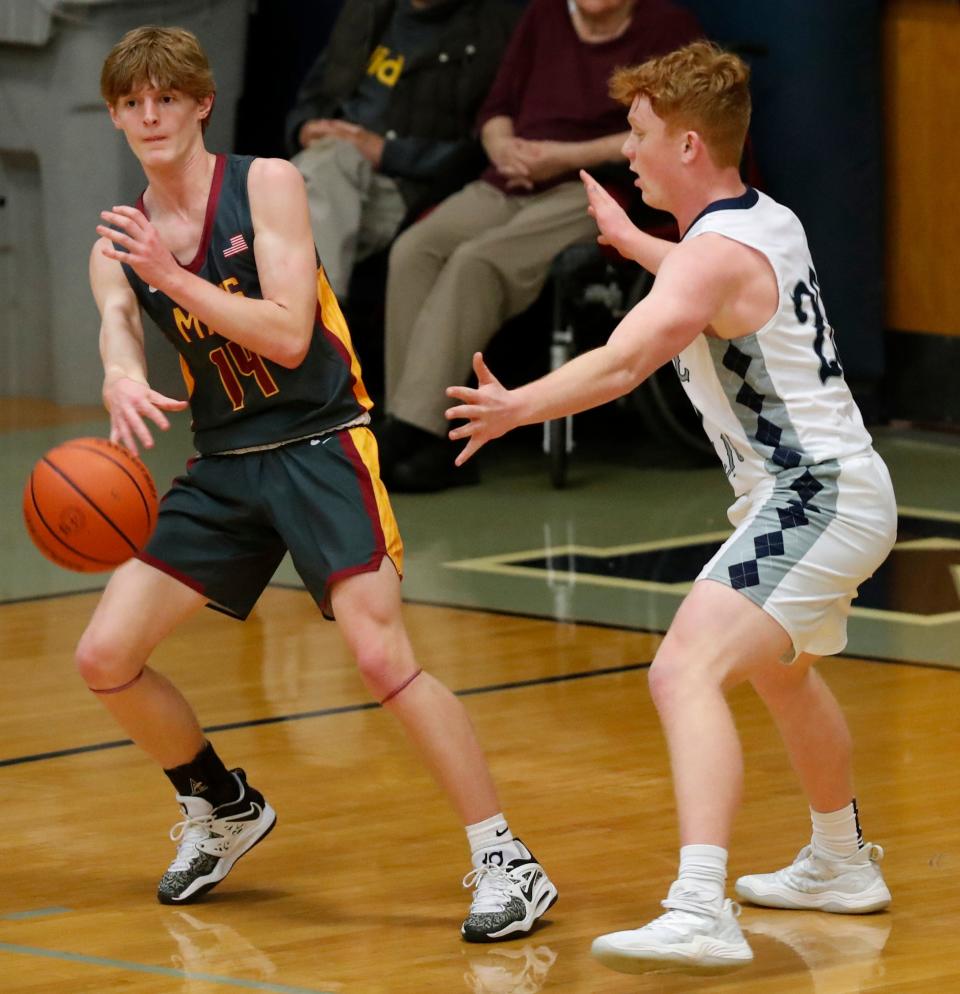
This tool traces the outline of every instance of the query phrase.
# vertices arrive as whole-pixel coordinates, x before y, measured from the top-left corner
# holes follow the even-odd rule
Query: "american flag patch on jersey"
[[[223,250],[224,257],[229,257],[248,250],[249,247],[242,233],[231,237],[228,247]]]

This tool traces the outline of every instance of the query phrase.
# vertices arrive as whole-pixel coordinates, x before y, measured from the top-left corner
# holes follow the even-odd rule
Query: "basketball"
[[[70,440],[51,449],[35,464],[24,489],[23,512],[28,533],[40,552],[59,566],[78,572],[100,572],[110,570],[123,563],[144,546],[155,526],[157,515],[157,491],[150,472],[141,460],[125,448],[102,438],[89,437]]]

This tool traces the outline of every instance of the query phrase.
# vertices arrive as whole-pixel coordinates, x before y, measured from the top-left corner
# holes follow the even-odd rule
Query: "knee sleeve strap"
[[[401,683],[380,701],[380,705],[384,705],[398,695],[422,673],[422,668],[417,668],[415,672]]]
[[[127,690],[139,681],[145,673],[146,667],[145,665],[132,679],[117,687],[101,689],[88,687],[91,692],[102,695],[118,693]]]

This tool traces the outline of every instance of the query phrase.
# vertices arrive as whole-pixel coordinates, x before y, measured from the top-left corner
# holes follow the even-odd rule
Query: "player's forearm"
[[[636,386],[652,369],[646,371],[646,365],[617,346],[608,344],[584,353],[543,377],[512,391],[516,413],[516,426],[552,420],[581,412],[623,396]]]
[[[103,361],[104,375],[101,390],[101,399],[106,409],[112,412],[115,397],[114,388],[119,381],[131,380],[148,386],[146,361],[142,345],[132,340],[120,341],[117,336],[112,336],[112,341],[105,346],[101,335],[101,353]]]
[[[107,307],[104,313],[99,336],[99,347],[104,373],[104,387],[121,378],[128,378],[147,383],[147,368],[142,333],[128,320],[121,310],[116,312]]]
[[[485,151],[490,159],[495,158],[498,143],[514,136],[513,118],[505,116],[498,116],[489,119],[481,128],[480,139]]]
[[[636,262],[650,273],[656,274],[667,255],[676,248],[676,243],[666,239],[655,237],[637,228],[630,237],[628,242],[620,248],[621,254]]]
[[[289,308],[269,299],[256,299],[225,290],[181,269],[164,291],[183,309],[188,311],[211,330],[257,354],[289,368],[298,366],[308,349],[313,329],[312,315],[297,315]]]

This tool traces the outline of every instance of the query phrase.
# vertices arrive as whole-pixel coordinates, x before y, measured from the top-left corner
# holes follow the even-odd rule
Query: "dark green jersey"
[[[182,371],[188,387],[195,444],[201,455],[269,445],[321,433],[354,422],[372,406],[361,379],[360,368],[340,306],[318,263],[316,315],[311,343],[304,361],[294,369],[285,368],[223,337],[164,294],[147,284],[126,264],[123,269],[141,305],[179,352]],[[200,244],[194,259],[184,268],[228,292],[263,299],[254,254],[255,237],[246,181],[253,157],[218,154]],[[142,197],[136,206],[146,214]]]

